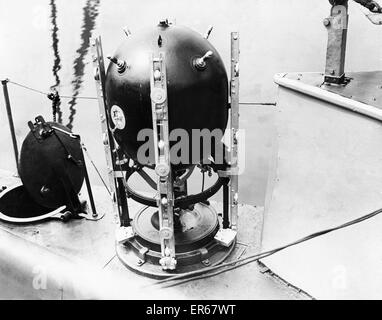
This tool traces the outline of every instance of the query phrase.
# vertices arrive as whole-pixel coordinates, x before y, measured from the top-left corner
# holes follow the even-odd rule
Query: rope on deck
[[[290,243],[271,250],[256,254],[233,261],[223,263],[219,265],[178,275],[172,276],[163,280],[158,281],[153,285],[159,284],[166,288],[176,286],[191,281],[198,280],[210,277],[241,267],[245,265],[265,258],[285,249],[307,241],[324,235],[359,223],[376,216],[382,213],[382,208],[368,214],[334,227],[316,232]]]

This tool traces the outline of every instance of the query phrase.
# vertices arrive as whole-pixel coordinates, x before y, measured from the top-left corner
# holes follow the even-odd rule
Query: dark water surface
[[[105,53],[112,53],[124,37],[122,28],[127,25],[132,32],[141,28],[154,25],[164,17],[203,33],[211,24],[215,27],[209,39],[219,51],[229,71],[230,32],[238,30],[241,36],[241,101],[275,101],[277,96],[276,87],[273,83],[273,75],[278,72],[293,71],[319,71],[323,70],[326,41],[326,33],[321,20],[329,14],[329,6],[326,0],[240,0],[198,0],[190,1],[168,0],[163,1],[89,0],[56,0],[12,1],[0,0],[0,79],[9,78],[13,81],[44,92],[54,89],[60,93],[61,99],[57,106],[57,120],[79,133],[102,174],[106,179],[106,169],[102,145],[97,101],[86,97],[95,97],[95,87],[89,49],[91,35],[101,34]],[[263,205],[267,180],[270,156],[275,135],[275,108],[242,106],[241,111],[241,127],[246,130],[246,171],[240,178],[241,201],[251,204]],[[381,30],[369,24],[352,3],[350,25],[353,31],[349,33],[347,67],[353,71],[381,69]],[[51,102],[42,94],[9,83],[9,90],[19,147],[28,131],[27,122],[40,114],[47,120],[53,120]],[[4,104],[1,97],[0,102],[0,169],[15,170],[12,148]],[[92,183],[101,184],[94,171],[89,165]],[[200,186],[200,181],[194,177],[191,185],[195,193]],[[360,54],[367,54],[367,59],[360,59]],[[143,186],[142,182],[136,181],[138,188]]]

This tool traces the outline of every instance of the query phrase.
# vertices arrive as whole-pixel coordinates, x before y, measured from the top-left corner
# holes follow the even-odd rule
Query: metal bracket
[[[142,266],[146,261],[146,255],[149,250],[147,247],[141,247],[139,250],[137,264],[138,266]]]
[[[233,175],[238,175],[239,171],[239,168],[237,167],[233,168],[230,168],[226,170],[222,171],[224,170],[218,170],[217,172],[219,177],[229,177]]]
[[[119,227],[116,231],[116,239],[117,243],[125,243],[135,237],[135,233],[131,225],[128,227]]]
[[[164,53],[160,52],[157,58],[153,53],[150,58],[151,71],[150,84],[150,94],[152,105],[153,135],[154,137],[155,161],[156,165],[155,170],[157,177],[157,188],[158,194],[157,203],[159,211],[159,234],[161,246],[161,255],[160,264],[164,270],[175,270],[177,261],[176,261],[173,213],[174,195],[173,191],[171,167],[170,156],[169,128],[168,117],[167,92],[167,86],[165,57]]]
[[[330,17],[324,19],[324,24],[328,31],[328,38],[324,82],[334,84],[342,84],[346,83],[345,70],[344,72],[345,62],[346,46],[348,23],[348,4],[346,0],[343,5],[332,5]]]
[[[220,229],[216,234],[214,238],[218,243],[226,247],[229,247],[234,241],[237,235],[237,231],[230,229]]]

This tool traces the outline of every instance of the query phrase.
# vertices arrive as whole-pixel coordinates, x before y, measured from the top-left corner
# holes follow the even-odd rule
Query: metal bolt
[[[158,164],[157,166],[156,164],[155,170],[156,174],[161,177],[165,177],[169,174],[170,170],[168,166],[165,164]]]
[[[94,78],[97,82],[98,81],[100,80],[98,67],[94,69]]]
[[[163,150],[165,146],[165,142],[162,140],[161,139],[158,143],[158,148],[162,150]]]
[[[203,264],[207,266],[210,265],[210,260],[208,259],[206,259],[202,261]]]
[[[154,80],[158,81],[159,80],[161,79],[161,73],[157,68],[154,72]]]
[[[234,67],[234,76],[237,77],[239,76],[239,63],[237,62]]]
[[[43,185],[40,191],[41,194],[44,195],[48,193],[49,191],[50,193],[50,189],[44,185],[44,187]]]
[[[156,104],[161,104],[165,102],[166,98],[166,92],[161,88],[155,88],[151,91],[150,96],[151,100]]]
[[[156,93],[155,100],[162,100],[163,97],[162,92],[158,91]]]
[[[165,27],[169,27],[170,24],[167,18],[165,19],[161,19],[163,20],[159,21],[159,26]]]
[[[127,37],[131,35],[131,31],[125,26],[123,29],[123,30]]]

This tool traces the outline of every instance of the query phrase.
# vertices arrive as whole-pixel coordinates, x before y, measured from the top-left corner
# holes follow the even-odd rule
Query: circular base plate
[[[181,213],[180,218],[180,223],[182,227],[175,231],[175,240],[177,265],[176,270],[171,271],[169,270],[164,271],[159,263],[161,257],[160,246],[158,231],[152,223],[152,216],[155,212],[155,207],[149,210],[144,209],[137,213],[133,225],[136,236],[132,239],[122,244],[117,243],[116,248],[117,255],[124,265],[130,269],[140,274],[154,278],[164,278],[208,267],[222,263],[230,254],[235,246],[235,241],[229,247],[225,247],[216,242],[214,237],[219,228],[218,216],[216,212],[212,207],[200,203],[195,205],[194,210],[186,210]]]
[[[231,254],[235,245],[236,241],[234,241],[230,247],[224,247],[218,244],[219,250],[215,254],[210,256],[207,260],[202,261],[188,265],[183,265],[177,266],[176,270],[163,270],[159,263],[154,263],[150,261],[144,261],[139,258],[131,247],[127,245],[123,244],[116,244],[116,252],[118,257],[123,264],[131,270],[139,274],[152,278],[157,279],[161,279],[169,277],[175,275],[180,275],[191,271],[200,270],[204,268],[220,264]]]

